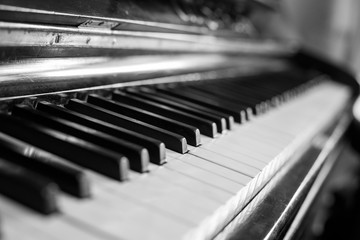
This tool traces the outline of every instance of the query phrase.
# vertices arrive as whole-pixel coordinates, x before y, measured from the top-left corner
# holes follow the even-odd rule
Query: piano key
[[[207,150],[206,151],[212,152],[216,154],[245,164],[257,169],[261,169],[266,166],[266,163],[251,156],[245,154],[238,151],[235,151],[234,148],[228,147],[228,148],[221,146],[218,145],[216,140],[215,142],[210,142],[206,144],[203,144],[203,145],[199,147]],[[241,148],[240,146],[237,148]]]
[[[130,230],[134,231],[137,226],[136,222],[141,222],[140,218],[153,219],[159,221],[155,224],[149,223],[143,226],[140,235],[144,237],[148,233],[158,237],[163,235],[163,233],[157,233],[164,224],[170,228],[165,231],[167,235],[172,234],[181,230],[184,235],[184,228],[178,225],[184,222],[182,219],[178,219],[179,223],[176,223],[176,229],[171,227],[175,224],[176,215],[168,215],[171,213],[177,213],[188,209],[192,209],[193,203],[189,204],[190,199],[203,198],[203,203],[207,205],[207,202],[221,204],[220,199],[224,200],[223,196],[219,195],[222,191],[197,181],[190,179],[184,179],[184,177],[166,169],[153,165],[156,170],[151,169],[154,174],[139,178],[130,178],[133,180],[124,184],[130,188],[135,184],[145,188],[148,193],[139,197],[140,192],[129,192],[127,189],[124,193],[123,184],[120,185],[93,172],[89,174],[95,186],[94,193],[96,204],[91,201],[79,204],[71,199],[62,199],[63,214],[84,223],[92,225],[96,228],[109,234],[116,232],[117,237],[130,234],[135,235]],[[171,202],[165,201],[163,205],[157,205],[154,201],[156,193],[161,195],[169,190],[179,192],[173,195],[178,197]],[[149,176],[163,182],[163,184],[156,183],[156,184],[147,184]],[[204,191],[205,196],[209,195],[215,198],[221,198],[216,201],[208,199],[197,192]],[[186,200],[182,198],[182,190],[193,196]],[[147,203],[150,197],[152,203]],[[174,207],[180,209],[175,211]],[[192,184],[185,184],[185,181]],[[161,190],[159,194],[158,186]],[[165,200],[161,196],[159,199]],[[134,208],[139,209],[139,211],[134,210]],[[166,185],[166,188],[161,187]],[[140,180],[137,184],[135,182]],[[158,171],[161,171],[160,175]]]
[[[189,152],[190,154],[207,160],[211,162],[222,166],[233,170],[250,177],[255,177],[260,171],[261,170],[257,168],[245,163],[232,159],[226,157],[222,155],[209,151],[206,149],[201,148],[197,148]]]
[[[227,126],[226,126],[228,130],[231,130],[234,123],[234,118],[230,115],[216,110],[211,107],[208,107],[183,99],[173,96],[168,95],[155,90],[148,87],[142,87],[138,89],[147,96],[151,93],[151,97],[157,96],[160,100],[161,99],[167,103],[174,103],[178,106],[183,106],[188,107],[192,109],[194,109],[195,112],[199,111],[211,114],[225,119]]]
[[[251,97],[253,97],[263,101],[270,98],[275,97],[278,95],[281,95],[286,91],[277,80],[273,80],[272,83],[275,86],[266,86],[265,87],[266,83],[265,81],[260,81],[263,79],[256,79],[255,81],[251,81],[247,80],[239,82],[240,81],[231,81],[230,80],[228,84],[222,86],[228,89],[232,89],[235,91],[239,91]],[[299,84],[297,83],[291,85],[295,87]],[[289,78],[290,80],[287,82],[293,82],[293,79]],[[302,82],[304,82],[303,79]]]
[[[195,116],[202,117],[200,118],[208,119],[215,122],[217,126],[218,132],[221,133],[225,131],[226,129],[226,120],[224,117],[199,109],[193,108],[187,105],[178,103],[179,102],[174,101],[170,101],[162,97],[160,97],[154,94],[149,94],[149,92],[135,90],[134,88],[128,88],[124,90],[128,94],[139,97],[143,99],[147,99],[155,103],[163,104],[163,105],[186,112]]]
[[[228,101],[232,103],[233,104],[239,104],[240,107],[246,107],[251,108],[252,112],[252,114],[257,115],[262,113],[262,108],[261,104],[263,104],[263,102],[258,100],[250,99],[243,95],[238,93],[234,93],[225,89],[220,89],[216,88],[214,89],[215,86],[210,87],[204,86],[198,86],[194,85],[196,86],[190,86],[185,89],[189,89],[201,92],[205,94],[209,94],[218,97],[224,101]]]
[[[182,136],[171,132],[148,124],[141,121],[130,118],[120,114],[105,110],[94,105],[79,101],[80,100],[73,99],[68,102],[65,106],[66,108],[71,110],[112,124],[133,131],[158,139],[164,142],[167,148],[168,148],[183,154],[183,153],[187,152],[187,144],[186,139]]]
[[[128,159],[122,155],[116,154],[98,146],[92,144],[71,136],[65,135],[59,132],[42,127],[38,125],[29,123],[15,117],[0,114],[0,119],[2,123],[0,126],[0,131],[1,131],[11,136],[21,140],[65,158],[68,160],[99,172],[117,180],[122,181],[127,179],[128,171]]]
[[[4,222],[4,236],[7,239],[15,239],[19,240],[26,239],[53,240],[70,239],[109,240],[114,239],[114,238],[94,230],[95,227],[84,226],[84,224],[76,221],[63,213],[55,214],[48,216],[44,216],[37,214],[35,214],[31,211],[0,195],[0,213],[7,219]]]
[[[89,103],[108,110],[117,113],[133,118],[164,129],[181,135],[185,137],[187,141],[187,143],[194,146],[198,146],[200,143],[200,132],[196,127],[179,122],[147,111],[124,104],[119,103],[109,100],[93,95],[89,95],[87,101]]]
[[[92,128],[110,135],[120,139],[123,139],[132,143],[136,143],[147,148],[150,156],[150,162],[157,164],[162,164],[166,162],[165,150],[165,146],[162,142],[139,133],[131,131],[127,129],[119,127],[97,119],[89,117],[85,115],[76,113],[65,108],[54,105],[49,103],[43,102],[39,102],[36,107],[39,111],[44,112],[53,116],[57,117],[76,123],[80,124],[87,127]]]
[[[227,192],[234,194],[239,191],[239,189],[245,186],[241,184],[228,179],[217,174],[195,166],[190,164],[188,164],[180,159],[174,159],[168,156],[168,162],[164,167],[180,173],[195,179],[197,179],[210,185],[222,189]]]
[[[280,131],[277,131],[271,128],[258,124],[254,121],[252,121],[251,124],[242,126],[235,126],[234,131],[228,132],[225,138],[219,138],[213,141],[208,144],[204,144],[200,147],[222,154],[230,156],[235,156],[239,153],[246,156],[256,160],[257,162],[268,163],[269,155],[268,153],[260,151],[262,149],[260,144],[256,144],[248,143],[247,140],[249,138],[254,138],[254,134],[261,130],[261,134],[259,134],[257,138],[260,143],[264,137],[265,138],[271,136],[270,139],[272,139],[276,145],[281,144],[287,144],[293,140],[294,136],[285,133]],[[240,139],[244,139],[240,143],[236,141]],[[248,127],[253,125],[257,125],[254,127]]]
[[[167,95],[178,98],[188,101],[193,102],[199,105],[214,109],[214,110],[219,111],[223,113],[231,115],[234,119],[235,122],[242,123],[246,121],[247,114],[247,110],[246,109],[242,109],[239,111],[235,111],[234,109],[227,106],[220,105],[215,103],[216,104],[210,103],[207,101],[211,99],[207,99],[191,94],[187,94],[183,92],[181,93],[175,92],[171,90],[164,87],[156,87],[156,90]]]
[[[84,127],[75,123],[70,122],[66,120],[58,119],[47,115],[42,112],[37,111],[27,106],[21,106],[17,105],[12,110],[12,115],[22,117],[20,118],[26,119],[61,132],[82,139],[86,141],[126,156],[128,158],[131,169],[140,173],[148,171],[149,154],[147,150],[139,145],[133,144],[92,129]]]
[[[225,191],[221,188],[216,187],[212,184],[209,184],[208,182],[201,180],[199,175],[198,178],[192,177],[183,174],[168,167],[169,162],[162,168],[153,168],[151,172],[158,177],[164,179],[162,180],[167,181],[172,184],[186,189],[192,192],[194,192],[203,196],[219,203],[224,204],[231,195],[231,193]]]
[[[167,150],[167,155],[171,158],[179,160],[187,164],[200,168],[209,172],[225,178],[234,182],[240,184],[244,186],[249,183],[249,182],[252,178],[251,177],[234,170],[212,162],[207,160],[208,159],[201,158],[195,155],[190,154],[182,155],[179,154],[171,151],[172,150]]]
[[[33,227],[23,223],[20,218],[16,218],[10,215],[3,214],[6,216],[6,221],[2,224],[1,228],[5,228],[6,229],[5,234],[1,233],[0,239],[12,239],[22,240],[25,239],[29,239],[30,235],[32,239],[43,240],[47,240],[52,239],[51,234],[45,231],[41,231],[40,229],[34,228]]]
[[[124,92],[117,90],[112,95],[112,100],[121,103],[127,104],[159,115],[181,122],[197,127],[200,131],[200,133],[206,136],[213,137],[217,134],[217,125],[213,121],[195,116],[179,110],[157,103],[144,99],[139,98],[135,96],[129,95]]]
[[[274,96],[273,94],[269,93],[264,94],[259,90],[255,88],[251,89],[244,89],[240,86],[233,85],[235,86],[229,85],[232,83],[227,84],[223,84],[219,83],[209,86],[205,86],[201,88],[204,91],[221,96],[221,93],[225,97],[229,99],[235,99],[241,104],[247,104],[251,107],[254,114],[257,114],[257,111],[261,111],[258,113],[263,113],[267,109],[271,108],[271,101]],[[193,86],[198,89],[199,89],[199,86]]]
[[[40,175],[36,174],[25,169],[19,166],[0,158],[0,193],[21,203],[41,213],[46,214],[50,214],[56,212],[58,208],[57,207],[56,197],[57,191],[57,187],[54,183]]]
[[[58,185],[60,189],[74,196],[82,198],[86,198],[90,196],[90,184],[88,179],[84,172],[79,169],[61,163],[57,161],[53,161],[48,158],[43,158],[32,153],[38,151],[33,147],[8,136],[0,133],[0,157],[8,161],[16,164],[52,180]]]
[[[126,188],[119,188],[110,181],[99,183],[102,180],[96,182],[101,185],[103,184],[107,186],[112,195],[126,195],[120,199],[129,199],[142,205],[151,207],[151,209],[156,209],[157,213],[161,213],[167,216],[171,216],[173,220],[177,219],[189,225],[188,230],[198,225],[198,221],[214,211],[210,209],[216,206],[217,211],[215,215],[228,215],[227,208],[221,208],[222,204],[214,202],[200,195],[196,194],[195,190],[197,190],[190,185],[186,185],[186,188],[169,185],[164,179],[156,174],[151,174],[155,172],[155,171],[151,171],[146,178],[138,178],[125,184]],[[98,216],[93,212],[96,211],[107,212],[101,209],[92,209],[85,210],[81,210],[85,212],[92,211],[91,215]],[[106,215],[107,220],[104,220],[100,222],[112,222],[112,212],[110,215]],[[158,223],[157,230],[160,232],[166,222],[162,221],[162,224]],[[123,215],[132,220],[133,215],[123,214],[117,218],[123,218]],[[110,231],[119,231],[118,236],[122,236],[122,235],[118,228],[122,226],[115,225],[117,226],[116,230],[112,229]],[[115,209],[117,205],[121,210],[127,210],[127,208],[120,208],[121,205],[117,204],[110,208]],[[83,215],[78,212],[71,212],[80,218]],[[175,238],[184,236],[184,231],[181,235],[172,236]],[[158,171],[162,171],[166,165],[165,165],[157,170]],[[196,206],[196,203],[202,203],[202,207]],[[144,231],[149,231],[148,228],[149,224],[147,224]],[[139,191],[139,188],[146,190],[144,191]],[[189,202],[189,198],[193,200],[193,202]],[[91,221],[87,217],[85,221]],[[145,218],[141,215],[136,217]],[[174,195],[172,199],[168,196]],[[108,207],[113,205],[107,203]],[[152,232],[157,231],[154,228]],[[135,211],[135,215],[137,215],[137,211]],[[187,213],[184,215],[184,210]],[[81,208],[82,206],[77,207]]]
[[[190,87],[191,86],[186,86],[175,90],[176,93],[185,94],[186,96],[195,97],[200,100],[216,106],[219,107],[224,108],[228,108],[228,109],[238,113],[244,112],[247,120],[251,118],[251,117],[254,113],[250,105],[248,104],[243,103],[239,103],[234,99],[228,99],[221,96],[220,97],[211,93],[207,93],[202,90],[195,89]]]
[[[199,193],[196,186],[188,185],[184,186],[173,183],[179,175],[174,173],[174,178],[170,180],[165,179],[162,177],[158,176],[159,172],[157,171],[172,171],[161,166],[160,169],[151,171],[146,175],[140,178],[135,179],[124,184],[120,188],[112,182],[108,181],[104,183],[113,193],[127,196],[128,198],[135,199],[143,204],[162,211],[167,214],[169,214],[185,222],[194,226],[205,217],[218,207],[221,206],[221,203],[205,196]],[[189,213],[184,214],[184,210]],[[158,172],[155,174],[152,172]]]
[[[296,98],[289,104],[283,106],[273,111],[275,113],[270,115],[267,114],[258,119],[261,120],[261,124],[267,127],[281,131],[293,136],[297,136],[302,134],[307,126],[314,126],[318,127],[314,121],[314,116],[317,116],[317,118],[323,118],[332,113],[332,109],[336,109],[342,103],[334,99],[322,98],[318,95],[313,96],[314,89],[311,89],[302,95],[303,99],[300,100]],[[335,94],[341,94],[336,92],[330,85],[322,85],[321,88],[322,94],[329,96],[335,96]],[[305,104],[313,107],[309,108],[300,115],[299,112],[303,110]],[[284,124],[288,122],[292,122],[292,124]],[[257,119],[253,121],[258,121]],[[303,121],[298,121],[301,119]]]
[[[281,93],[270,91],[266,91],[266,89],[260,88],[256,86],[246,86],[246,85],[233,82],[229,82],[229,84],[223,85],[221,85],[221,88],[225,89],[225,90],[233,93],[234,94],[240,94],[245,97],[251,99],[255,100],[259,102],[264,102],[269,101],[267,102],[272,103],[272,99],[277,97],[282,94],[284,93],[282,91]],[[213,89],[215,89],[210,86],[208,87]]]
[[[94,200],[83,202],[74,201],[74,199],[66,198],[61,199],[63,214],[67,219],[71,219],[72,222],[77,222],[79,226],[85,226],[90,231],[99,232],[111,239],[157,239],[162,238],[166,239],[183,236],[186,231],[194,225],[172,214],[166,209],[166,205],[162,206],[157,204],[147,203],[152,197],[157,198],[156,193],[158,189],[154,186],[145,191],[151,191],[154,195],[142,198],[136,195],[130,194],[125,194],[121,190],[123,186],[118,184],[95,173],[91,173],[90,175],[94,184],[94,196],[98,196]],[[181,208],[181,198],[173,201]],[[125,186],[135,181],[125,182]],[[142,192],[138,192],[137,195],[142,195]],[[165,184],[166,181],[161,180]],[[188,206],[184,203],[184,207]]]
[[[66,236],[71,235],[71,231],[61,234],[60,229],[66,230],[70,226],[57,226],[60,224],[70,224],[75,227],[80,228],[78,233],[73,234],[76,236],[83,233],[92,234],[92,238],[96,236],[101,239],[117,239],[126,237],[128,239],[137,236],[136,238],[156,239],[160,237],[168,238],[177,232],[179,236],[183,235],[190,226],[168,214],[162,213],[162,209],[157,209],[151,206],[145,205],[138,201],[138,199],[134,199],[122,194],[118,191],[114,191],[109,186],[116,188],[123,186],[91,171],[89,173],[92,183],[94,183],[94,198],[89,201],[84,201],[80,202],[70,198],[62,197],[60,202],[62,207],[62,214],[57,219],[55,229],[48,229],[53,236],[59,236],[61,240]],[[168,227],[159,232],[159,229],[165,225]],[[139,226],[141,226],[141,231],[137,231]],[[44,226],[48,227],[46,222]]]
[[[287,92],[290,87],[289,88],[285,88],[281,86],[275,81],[274,82],[274,87],[271,86],[269,87],[264,86],[264,83],[258,83],[246,82],[246,81],[240,84],[238,83],[229,83],[228,88],[235,89],[245,94],[259,96],[260,99],[267,100],[272,103],[275,103],[284,101],[291,92]],[[298,87],[298,85],[303,83],[304,81],[300,82],[302,83],[297,83],[293,84],[291,88],[294,88]],[[292,89],[291,91],[295,91],[296,90]]]

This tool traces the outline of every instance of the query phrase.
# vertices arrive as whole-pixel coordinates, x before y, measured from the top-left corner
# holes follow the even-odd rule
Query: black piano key
[[[50,152],[72,162],[93,170],[120,181],[126,180],[128,177],[128,159],[122,155],[114,153],[96,145],[87,142],[72,136],[67,135],[57,131],[32,123],[27,122],[21,119],[11,116],[0,114],[0,131],[13,137]]]
[[[12,110],[12,115],[21,117],[22,118],[61,132],[82,139],[86,141],[118,153],[125,155],[129,160],[130,168],[135,171],[142,173],[148,171],[148,167],[149,157],[148,151],[144,148],[135,144],[130,143],[113,137],[107,134],[102,133],[98,131],[87,128],[75,123],[60,119],[49,116],[42,112],[33,109],[27,106],[14,106]]]
[[[246,110],[240,109],[242,110],[237,110],[230,107],[226,105],[212,102],[210,104],[209,102],[211,99],[204,98],[195,94],[192,94],[184,92],[175,92],[174,89],[170,89],[161,86],[156,88],[159,92],[172,96],[179,98],[205,106],[230,115],[234,118],[235,122],[241,123],[246,121]]]
[[[224,95],[218,94],[208,93],[202,90],[195,89],[189,86],[187,87],[177,88],[175,91],[179,93],[184,93],[189,94],[193,96],[195,96],[199,99],[202,99],[207,102],[213,105],[216,105],[220,107],[227,107],[241,113],[242,112],[246,113],[245,114],[248,119],[248,115],[253,114],[253,111],[252,106],[246,103],[239,103],[235,98],[231,99],[229,99]]]
[[[132,88],[127,88],[129,89],[125,89],[126,93],[140,98],[149,100],[155,103],[161,104],[169,107],[175,109],[182,111],[201,118],[207,119],[216,123],[218,132],[221,133],[226,130],[226,122],[225,118],[202,110],[193,108],[187,105],[182,104],[159,97],[155,95],[144,92],[141,92]]]
[[[245,81],[240,84],[242,87],[246,87],[254,89],[258,89],[259,94],[266,94],[270,96],[281,95],[285,92],[292,89],[297,86],[298,86],[298,82],[296,80],[294,83],[293,79],[289,78],[285,79],[279,78],[270,77],[267,79],[261,79],[254,81]],[[232,83],[235,84],[237,83]]]
[[[268,97],[258,96],[255,91],[253,93],[245,89],[236,90],[229,88],[231,89],[225,90],[223,91],[226,92],[233,98],[235,98],[241,103],[246,103],[250,105],[252,109],[254,114],[257,115],[263,113],[267,110],[271,108],[272,104],[273,97],[272,96]]]
[[[114,137],[138,144],[145,147],[149,152],[150,158],[150,162],[160,165],[165,163],[166,159],[165,152],[165,144],[157,139],[151,138],[146,136],[105,122],[85,115],[74,112],[68,109],[44,102],[39,102],[37,105],[37,109],[50,115],[70,121],[76,123],[80,124],[87,127],[92,128],[110,135]]]
[[[146,111],[150,112],[181,122],[194,126],[199,128],[201,134],[214,138],[217,133],[217,128],[216,124],[212,121],[198,117],[176,109],[157,103],[144,99],[139,98],[135,96],[132,96],[120,91],[115,91],[112,96],[112,100],[142,109]]]
[[[198,87],[200,86],[191,86],[190,88],[195,90],[196,91],[204,92],[205,94],[209,94],[214,97],[218,97],[224,101],[228,101],[233,104],[239,104],[240,107],[245,108],[250,107],[253,113],[253,114],[257,115],[260,114],[261,109],[260,108],[261,101],[253,99],[250,99],[245,96],[241,94],[234,93],[231,91],[227,90],[223,88],[218,89],[216,88],[204,86]]]
[[[3,135],[0,138],[0,157],[8,161],[16,164],[48,178],[55,182],[61,190],[74,196],[81,198],[86,198],[90,196],[90,184],[84,172],[80,170],[58,162],[32,155],[28,157],[27,152],[32,152],[37,150],[33,147],[20,142]]]
[[[217,82],[213,84],[209,85],[202,86],[203,89],[211,89],[218,90],[219,92],[223,91],[223,90],[236,95],[240,95],[246,99],[258,102],[265,101],[269,99],[269,98],[273,96],[273,94],[267,92],[259,89],[258,87],[247,87],[240,83],[236,81],[232,81],[228,80],[225,84],[221,82]]]
[[[46,214],[50,214],[58,211],[57,200],[57,186],[51,181],[39,175],[29,171],[21,167],[2,159],[0,159],[0,193],[20,203],[41,213]]]
[[[225,119],[226,123],[226,129],[231,130],[233,126],[234,122],[234,117],[229,114],[224,113],[203,105],[197,104],[191,101],[183,99],[184,98],[168,95],[160,92],[148,87],[142,87],[138,89],[142,92],[141,93],[147,94],[144,96],[150,96],[151,93],[151,97],[155,96],[159,99],[161,99],[169,103],[175,103],[178,105],[188,107],[194,110],[195,111],[208,113],[216,116]]]
[[[114,125],[149,136],[164,142],[166,147],[170,149],[183,154],[187,152],[187,143],[185,137],[157,127],[151,125],[144,122],[127,117],[126,116],[109,111],[88,103],[86,103],[76,99],[72,99],[65,106],[66,108],[79,113],[84,114],[89,116]]]
[[[266,109],[264,110],[267,110],[272,107],[275,107],[278,103],[279,96],[275,94],[270,93],[268,94],[264,92],[260,94],[258,93],[263,91],[261,90],[263,89],[255,88],[249,87],[251,88],[249,88],[241,86],[240,90],[235,88],[237,87],[233,87],[234,91],[244,96],[244,97],[247,96],[247,98],[254,98],[263,105],[266,105]],[[233,86],[229,86],[230,89]],[[251,96],[253,97],[248,97]]]
[[[241,94],[250,98],[256,99],[260,101],[269,101],[274,98],[275,98],[279,95],[278,93],[273,91],[269,91],[268,89],[264,89],[261,85],[248,85],[245,83],[240,84],[235,82],[228,82],[225,87],[224,85],[223,87],[230,91],[233,91],[237,93]]]
[[[260,83],[259,85],[253,84],[247,85],[247,83],[243,82],[229,81],[227,84],[222,86],[223,87],[229,90],[233,90],[234,92],[238,92],[247,96],[250,97],[263,101],[267,100],[277,95],[278,94],[273,91],[269,91],[269,89],[264,89],[261,85]]]
[[[189,145],[198,146],[200,143],[200,132],[196,127],[189,125],[167,118],[161,116],[147,111],[124,104],[119,103],[109,100],[93,95],[89,95],[87,101],[89,103],[116,113],[122,114],[129,117],[139,120],[164,129],[181,135],[185,137]]]

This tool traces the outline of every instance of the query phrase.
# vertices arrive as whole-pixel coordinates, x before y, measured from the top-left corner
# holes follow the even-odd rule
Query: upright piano
[[[297,42],[285,37],[286,27],[279,11],[282,2],[267,0],[152,0],[82,0],[44,1],[0,0],[0,219],[1,239],[105,239],[266,239],[291,238],[297,230],[296,221],[301,222],[319,176],[333,165],[344,144],[345,134],[352,120],[351,108],[358,93],[358,85],[352,76],[342,69],[304,50]]]

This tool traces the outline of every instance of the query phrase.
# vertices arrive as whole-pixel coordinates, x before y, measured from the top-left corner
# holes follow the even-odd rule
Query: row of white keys
[[[254,167],[258,167],[258,161],[263,162],[262,166],[264,166],[280,152],[302,131],[311,124],[316,125],[314,121],[318,118],[318,121],[327,117],[326,113],[332,114],[329,108],[334,108],[334,104],[329,103],[323,104],[324,97],[331,91],[338,90],[338,88],[323,86],[324,95],[323,93],[319,99],[319,94],[315,94],[308,93],[309,98],[303,99],[294,99],[293,103],[287,106],[283,106],[280,110],[275,109],[264,117],[260,117],[249,123],[242,125],[234,124],[234,130],[223,137],[203,146],[205,148],[218,154],[226,156],[233,159],[242,159],[242,161],[246,161]],[[322,106],[310,106],[315,103]],[[325,116],[316,116],[316,114],[325,114]],[[315,88],[312,91],[320,90]],[[298,109],[304,107],[308,109]],[[254,161],[253,159],[259,160]]]
[[[6,239],[26,239],[32,233],[31,229],[35,228],[39,235],[45,235],[44,238],[39,237],[35,239],[71,239],[75,238],[84,239],[155,239],[162,238],[167,239],[176,234],[181,237],[190,226],[174,216],[166,212],[145,204],[140,200],[128,197],[113,189],[122,188],[124,184],[100,175],[91,171],[87,171],[89,177],[92,182],[93,197],[90,199],[78,199],[65,195],[60,198],[61,213],[50,218],[32,213],[28,214],[29,220],[23,216],[27,216],[24,211],[16,206],[14,211],[10,208],[6,206],[1,208],[8,211],[4,218],[17,219],[13,222],[22,222],[24,238],[20,238],[15,235],[13,231],[16,224],[11,221],[7,223],[13,226],[6,227],[5,234],[7,235]],[[136,181],[142,178],[140,174],[132,172],[133,181]],[[95,233],[92,238],[86,236],[91,233]],[[168,227],[159,232],[164,226]],[[16,221],[21,218],[23,221]],[[44,234],[40,233],[44,230]]]
[[[152,173],[144,175],[135,174],[135,178],[127,183],[119,183],[95,174],[91,175],[99,189],[94,192],[94,197],[99,196],[104,201],[97,206],[93,203],[89,202],[89,206],[86,206],[82,203],[78,204],[73,201],[67,201],[64,207],[64,213],[69,214],[73,217],[90,225],[94,224],[101,230],[113,235],[123,237],[126,239],[139,239],[143,236],[150,240],[152,235],[155,238],[168,238],[185,234],[185,229],[189,229],[196,226],[199,222],[219,207],[224,204],[231,194],[223,189],[213,186],[190,176],[178,173],[167,166],[171,161],[163,167],[158,167],[151,165]],[[141,226],[141,231],[136,232],[136,229]],[[163,231],[164,226],[166,226],[166,231]],[[102,224],[96,224],[98,220]]]
[[[290,157],[297,148],[305,145],[325,126],[341,112],[349,99],[350,95],[349,89],[340,87],[339,85],[330,83],[324,83],[307,93],[306,96],[295,99],[290,103],[273,110],[263,116],[255,118],[247,125],[235,126],[233,133],[229,133],[232,137],[225,136],[213,141],[215,145],[220,142],[232,143],[234,147],[233,151],[245,146],[252,146],[246,144],[252,144],[248,137],[252,137],[257,144],[254,147],[254,151],[261,151],[263,155],[269,157],[262,159],[269,163],[259,173],[255,178],[227,203],[228,209],[222,209],[223,212],[235,214],[243,208],[246,203],[246,199],[251,199],[262,187]],[[188,239],[198,238],[203,239],[209,237],[209,226],[214,226],[221,221],[219,219],[220,214],[210,217],[195,229],[188,234]],[[268,125],[269,131],[258,136],[251,134],[257,131],[259,125],[265,130]],[[271,139],[279,139],[282,141],[272,144],[268,144]],[[332,101],[326,101],[329,95],[333,97]],[[216,151],[211,145],[207,151]],[[223,155],[223,152],[217,152],[216,156]],[[206,144],[200,147],[207,148]],[[264,140],[263,136],[269,137]],[[234,170],[241,171],[241,169],[235,169]]]
[[[196,167],[196,163],[193,163],[197,160],[198,162],[205,161],[203,160],[191,155],[187,155],[182,158],[178,159],[167,157],[168,162],[164,166],[164,167],[198,180],[212,186],[222,189],[227,192],[233,194],[239,191],[249,179],[248,176],[243,182],[243,184],[239,183],[238,178],[237,181],[222,176],[222,172],[218,170],[222,167],[213,164],[208,166],[213,168],[205,168]]]
[[[334,110],[338,109],[339,107],[343,105],[347,98],[345,96],[349,94],[348,90],[344,87],[336,84],[329,83],[325,83],[310,89],[304,93],[303,97],[294,99],[292,103],[284,105],[280,108],[274,109],[274,113],[262,116],[254,121],[262,125],[296,136],[302,133],[307,126],[315,125],[314,121],[328,117],[327,114],[332,114]],[[300,117],[303,121],[298,121]],[[292,124],[286,124],[290,122]]]
[[[133,198],[116,191],[116,188],[122,188],[123,184],[114,181],[98,175],[90,173],[91,177],[94,181],[94,197],[87,202],[77,201],[73,199],[67,198],[62,199],[62,207],[64,214],[75,221],[96,229],[117,239],[164,239],[183,234],[191,225],[177,218],[174,215],[168,214],[160,209],[144,204],[141,199]]]
[[[94,197],[89,200],[79,200],[66,197],[62,198],[62,207],[63,213],[60,218],[70,220],[84,227],[83,231],[87,232],[87,229],[99,231],[110,238],[140,239],[144,238],[151,239],[166,238],[183,235],[185,230],[195,226],[198,222],[224,203],[233,193],[240,189],[243,185],[197,167],[169,157],[169,163],[162,167],[151,165],[152,174],[143,175],[132,173],[133,179],[127,183],[119,183],[90,171],[88,172],[93,183]],[[186,220],[192,220],[191,225],[183,220],[184,213],[188,213]],[[141,225],[142,232],[135,230]],[[200,204],[206,210],[201,212]],[[165,225],[167,230],[161,230]],[[179,165],[184,167],[178,169]],[[215,184],[226,184],[221,186]]]
[[[252,178],[241,173],[214,163],[202,158],[189,154],[182,155],[174,152],[170,150],[167,150],[166,153],[170,158],[182,161],[186,164],[191,165],[217,175],[234,182],[239,184],[243,186],[245,186]]]

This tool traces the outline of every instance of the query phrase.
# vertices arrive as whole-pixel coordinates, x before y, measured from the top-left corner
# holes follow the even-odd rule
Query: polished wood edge
[[[37,24],[10,22],[0,21],[0,47],[5,54],[8,47],[17,58],[25,57],[32,54],[31,49],[36,48],[37,54],[32,57],[47,54],[51,57],[63,54],[78,56],[86,56],[87,53],[80,50],[85,49],[91,54],[96,54],[95,50],[112,50],[116,52],[107,51],[105,55],[118,55],[124,52],[123,55],[129,54],[129,51],[142,52],[153,52],[192,53],[196,52],[213,53],[242,54],[275,55],[289,55],[295,53],[297,46],[293,42],[265,39],[252,39],[240,37],[219,36],[168,32],[161,32],[154,29],[135,29],[133,30],[95,27],[90,24],[84,24],[80,26],[64,26],[45,24]],[[98,52],[97,55],[104,55],[104,53]],[[71,48],[72,52],[65,50]]]
[[[137,56],[122,58],[108,58],[104,57],[98,58],[54,59],[47,59],[32,61],[7,64],[0,66],[0,101],[3,101],[49,94],[65,93],[123,87],[144,84],[157,84],[180,81],[180,82],[189,81],[221,79],[259,74],[269,72],[279,72],[292,68],[289,64],[280,59],[272,59],[269,63],[268,59],[252,57],[235,57],[219,55],[204,55],[198,54],[188,55]]]
[[[283,234],[283,239],[294,239],[302,225],[312,205],[333,169],[337,162],[338,158],[345,146],[348,142],[346,139],[346,132],[350,125],[352,117],[347,117],[345,116],[335,129],[330,137],[317,161],[311,170],[318,173],[313,177],[312,183],[309,187],[308,193],[305,197],[294,217],[292,222],[288,229]]]

